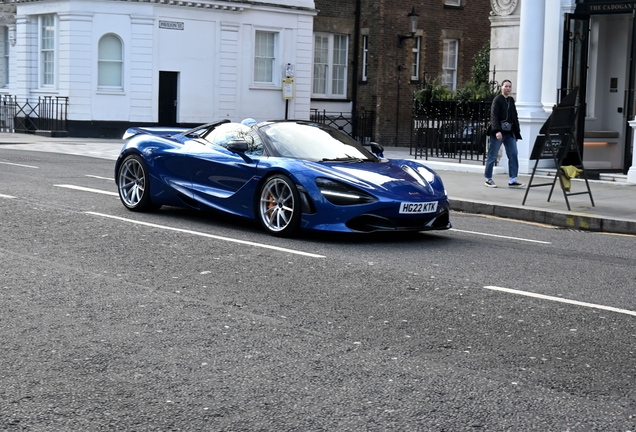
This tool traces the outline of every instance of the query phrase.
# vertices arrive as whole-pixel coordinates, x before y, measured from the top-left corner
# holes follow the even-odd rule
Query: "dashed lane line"
[[[35,169],[39,169],[39,167],[35,166],[28,165],[22,164],[13,163],[7,162],[0,162],[0,164],[15,166],[29,168]]]
[[[86,214],[113,219],[121,221],[150,227],[179,232],[192,235],[205,237],[223,241],[237,243],[262,248],[275,250],[287,253],[305,256],[315,258],[325,258],[325,256],[306,252],[259,243],[229,238],[210,234],[196,231],[189,230],[166,226],[140,221],[120,217],[111,215],[94,212],[86,212]]]
[[[113,181],[114,181],[114,178],[108,177],[99,176],[95,175],[84,175],[87,177],[106,180]]]
[[[471,234],[500,238],[514,240],[529,242],[544,244],[552,244],[551,242],[535,240],[515,237],[506,236],[486,233],[462,230],[452,228],[449,230],[453,231]]]
[[[106,191],[98,189],[88,188],[80,186],[60,184],[61,185],[54,185],[57,187],[66,188],[74,190],[97,193],[114,196],[119,196],[117,192]]]
[[[636,316],[636,311],[632,311],[613,307],[583,302],[535,293],[501,287],[493,286],[484,286],[485,289],[509,293],[557,302],[592,308],[614,312],[634,316]]]

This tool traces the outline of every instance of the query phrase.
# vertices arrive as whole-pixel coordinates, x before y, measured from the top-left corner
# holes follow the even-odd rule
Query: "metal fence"
[[[34,133],[41,131],[53,134],[67,131],[68,97],[48,96],[43,96],[36,99],[28,99],[20,100],[15,96],[5,95],[0,97],[0,131],[5,132]]]
[[[414,156],[427,159],[431,157],[457,159],[460,163],[464,160],[471,160],[485,162],[485,157],[487,138],[486,132],[490,117],[491,101],[466,102],[448,101],[432,101],[425,104],[417,104],[414,110],[411,146],[411,152]]]
[[[329,112],[322,110],[312,109],[310,115],[310,120],[314,122],[328,125],[334,127],[347,134],[362,144],[367,144],[372,141],[375,116],[375,113],[371,111],[362,111],[354,113],[341,113]]]

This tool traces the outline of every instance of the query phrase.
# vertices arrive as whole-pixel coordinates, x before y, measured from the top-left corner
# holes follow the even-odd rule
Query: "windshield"
[[[204,138],[209,143],[223,147],[227,147],[230,142],[238,140],[247,142],[248,146],[246,154],[257,155],[261,155],[263,151],[263,144],[261,138],[253,127],[248,126],[238,123],[226,123],[217,127]]]
[[[207,134],[211,130],[215,127],[221,124],[228,123],[231,121],[224,118],[224,120],[217,121],[210,123],[204,124],[188,130],[182,132],[182,135],[193,138],[198,138],[203,136]]]
[[[287,157],[317,161],[348,161],[355,162],[378,161],[375,156],[354,140],[347,135],[333,128],[309,123],[285,122],[277,122],[259,128],[268,138],[275,156]]]

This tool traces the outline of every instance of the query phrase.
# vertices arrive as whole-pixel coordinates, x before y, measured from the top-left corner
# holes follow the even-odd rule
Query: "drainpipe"
[[[361,10],[361,0],[356,0],[355,20],[354,29],[354,52],[352,68],[353,69],[352,76],[352,123],[354,132],[358,132],[357,103],[358,86],[359,54],[360,25]]]
[[[399,129],[400,107],[400,96],[401,86],[400,77],[402,69],[403,69],[401,65],[398,65],[397,70],[398,70],[397,85],[396,111],[396,116],[395,137],[395,141],[394,146],[397,147],[398,145]],[[399,52],[398,55],[399,57]]]

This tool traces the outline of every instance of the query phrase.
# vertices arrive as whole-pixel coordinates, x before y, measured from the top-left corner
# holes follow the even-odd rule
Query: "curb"
[[[636,235],[636,222],[628,220],[604,218],[582,214],[550,211],[528,207],[508,206],[498,204],[457,199],[449,199],[451,210],[466,213],[481,214],[550,225],[569,229],[620,234]]]

